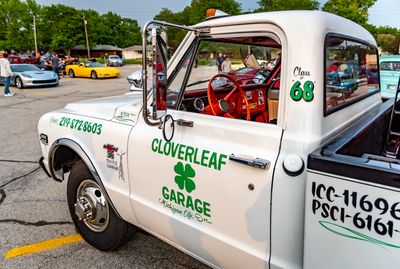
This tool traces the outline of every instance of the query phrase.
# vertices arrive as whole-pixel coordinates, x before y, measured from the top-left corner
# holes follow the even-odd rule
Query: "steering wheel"
[[[207,94],[209,106],[213,115],[218,116],[222,115],[229,118],[236,118],[231,113],[236,108],[231,108],[230,104],[232,100],[236,95],[235,92],[237,91],[242,97],[244,101],[246,108],[246,120],[251,121],[250,112],[250,108],[245,93],[239,83],[229,76],[225,74],[217,74],[211,78],[208,85]],[[230,81],[234,84],[234,88],[222,99],[218,100],[212,86],[213,81],[220,77],[226,79]],[[241,111],[242,104],[239,101],[236,105],[237,111]]]

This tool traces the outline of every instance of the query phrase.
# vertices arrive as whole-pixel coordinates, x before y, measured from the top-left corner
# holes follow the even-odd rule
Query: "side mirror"
[[[153,120],[158,120],[165,116],[167,112],[167,89],[168,85],[167,78],[167,46],[165,38],[165,33],[158,28],[152,28],[151,31],[153,53],[152,70],[152,87],[153,93],[152,112],[152,116]]]
[[[130,91],[141,91],[143,90],[142,75],[142,70],[137,70],[128,76],[128,82],[131,84]]]
[[[151,126],[161,126],[161,125],[165,119],[163,120],[167,112],[167,100],[168,78],[167,70],[168,62],[168,58],[167,35],[168,29],[180,30],[194,32],[193,28],[178,25],[160,21],[149,21],[144,27],[142,33],[142,85],[144,89],[143,92],[143,103],[144,109],[142,110],[144,121]],[[147,65],[149,63],[148,59],[151,59],[151,71],[152,83],[151,87],[147,87],[148,70]],[[148,88],[150,88],[152,95],[151,111],[147,110],[148,98]],[[151,54],[149,58],[147,56],[148,45],[151,41]]]

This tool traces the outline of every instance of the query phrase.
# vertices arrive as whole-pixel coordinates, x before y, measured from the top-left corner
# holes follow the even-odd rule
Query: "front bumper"
[[[118,67],[123,65],[123,63],[121,62],[109,62],[109,66],[117,66],[115,67],[119,66]]]
[[[101,78],[108,78],[119,77],[120,75],[120,73],[116,73],[112,74],[98,74],[98,77]]]
[[[52,86],[56,86],[59,84],[59,80],[58,79],[44,80],[29,80],[23,79],[22,82],[24,87],[35,87]]]

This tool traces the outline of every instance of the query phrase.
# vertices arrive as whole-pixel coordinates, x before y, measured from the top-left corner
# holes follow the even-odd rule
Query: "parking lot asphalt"
[[[142,231],[137,232],[128,243],[118,251],[108,252],[101,252],[87,244],[77,236],[69,215],[66,199],[66,182],[58,183],[47,177],[45,173],[40,169],[37,162],[41,155],[37,131],[37,122],[44,113],[64,107],[67,103],[82,100],[124,94],[129,91],[129,85],[126,79],[127,75],[136,70],[140,69],[140,65],[129,65],[120,68],[121,76],[116,79],[95,80],[83,78],[62,78],[58,87],[21,89],[12,87],[11,91],[17,94],[11,98],[0,95],[0,232],[0,268],[206,268],[206,266],[188,256],[158,239]]]

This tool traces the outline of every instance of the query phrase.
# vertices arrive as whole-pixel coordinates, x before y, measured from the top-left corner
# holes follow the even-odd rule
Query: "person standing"
[[[221,73],[222,71],[221,67],[223,62],[224,62],[225,59],[224,58],[222,54],[223,53],[219,53],[219,54],[216,59],[216,63],[218,68],[218,73]]]
[[[232,65],[229,57],[226,57],[222,64],[221,63],[221,67],[222,73],[225,73],[226,74],[230,72],[232,68]]]
[[[8,54],[3,52],[0,52],[0,76],[3,77],[4,77],[5,81],[4,96],[8,97],[13,96],[14,96],[14,93],[11,93],[9,90],[10,83],[11,81],[11,77],[14,75],[11,69],[10,62],[6,59],[8,58]]]
[[[51,59],[51,63],[53,72],[55,72],[59,78],[59,59],[56,53],[53,53],[53,55]]]

